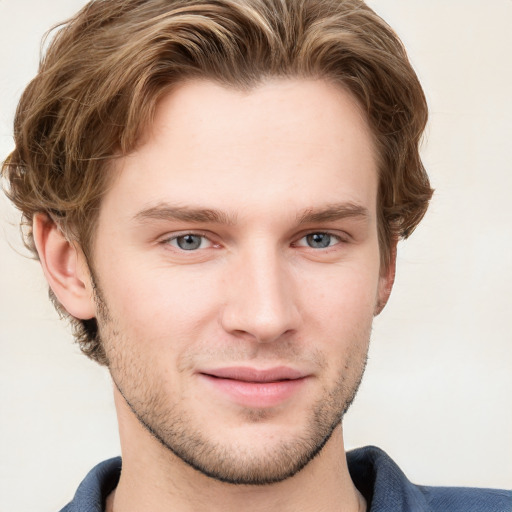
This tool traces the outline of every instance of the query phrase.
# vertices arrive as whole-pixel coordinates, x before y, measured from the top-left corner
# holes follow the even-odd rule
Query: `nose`
[[[221,316],[221,322],[225,331],[233,335],[263,343],[273,342],[297,330],[300,320],[292,269],[287,268],[287,264],[276,249],[265,249],[259,248],[237,257],[237,262],[228,271],[223,293],[226,298]]]

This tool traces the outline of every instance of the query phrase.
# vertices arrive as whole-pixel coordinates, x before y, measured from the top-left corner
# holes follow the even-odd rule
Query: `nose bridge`
[[[229,281],[228,300],[223,313],[223,323],[226,330],[233,333],[249,335],[259,342],[267,342],[274,341],[287,332],[292,331],[297,328],[298,316],[292,279],[286,265],[284,257],[278,249],[270,244],[259,243],[240,254],[232,274],[228,277]]]

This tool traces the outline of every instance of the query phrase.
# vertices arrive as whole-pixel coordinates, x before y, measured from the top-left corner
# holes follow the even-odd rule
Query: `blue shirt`
[[[380,449],[371,446],[354,450],[347,453],[347,459],[352,481],[368,502],[368,512],[512,512],[512,490],[420,486],[412,484],[388,455]],[[73,500],[60,512],[104,512],[104,505],[106,498],[117,485],[121,470],[121,458],[117,457],[101,463],[91,470],[80,485]]]

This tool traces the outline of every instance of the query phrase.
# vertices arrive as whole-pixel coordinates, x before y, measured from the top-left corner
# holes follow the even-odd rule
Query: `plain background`
[[[436,191],[428,216],[409,240],[400,245],[397,280],[389,305],[375,323],[369,364],[359,396],[344,421],[347,448],[370,444],[381,446],[398,462],[412,481],[429,484],[512,487],[512,338],[510,320],[512,309],[512,104],[510,97],[512,78],[512,0],[372,0],[370,5],[389,22],[402,38],[427,93],[432,114],[423,147],[424,160]],[[18,215],[2,196],[0,200],[0,512],[58,511],[71,497],[85,473],[99,461],[119,453],[116,423],[108,373],[81,355],[63,322],[59,321],[47,299],[47,288],[37,263],[17,254],[24,253],[16,228]],[[84,2],[73,0],[0,0],[0,159],[12,149],[11,124],[17,99],[37,68],[40,38],[48,27],[74,13]]]

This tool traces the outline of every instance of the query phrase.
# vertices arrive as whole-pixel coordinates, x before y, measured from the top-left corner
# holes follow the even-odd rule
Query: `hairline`
[[[361,101],[345,82],[341,78],[319,73],[308,75],[304,73],[284,73],[266,74],[254,77],[251,81],[243,84],[219,77],[212,76],[208,73],[195,70],[191,73],[180,76],[175,80],[165,83],[154,93],[153,114],[145,124],[141,123],[137,128],[140,135],[131,148],[124,155],[120,152],[104,162],[104,170],[112,174],[105,181],[102,194],[94,208],[95,214],[92,220],[87,226],[85,237],[79,231],[76,237],[81,249],[90,261],[94,260],[95,238],[104,196],[108,190],[114,185],[116,172],[112,167],[118,159],[127,157],[148,141],[158,105],[178,88],[192,82],[210,82],[235,91],[250,93],[270,81],[286,80],[291,81],[323,81],[346,93],[362,118],[370,136],[377,175],[376,219],[378,234],[378,241],[381,272],[385,271],[391,262],[392,242],[390,246],[385,246],[385,240],[381,239],[381,230],[386,222],[382,215],[380,203],[380,184],[382,176],[383,157],[379,139],[373,128],[369,117],[365,112]],[[72,232],[77,227],[72,226]]]

